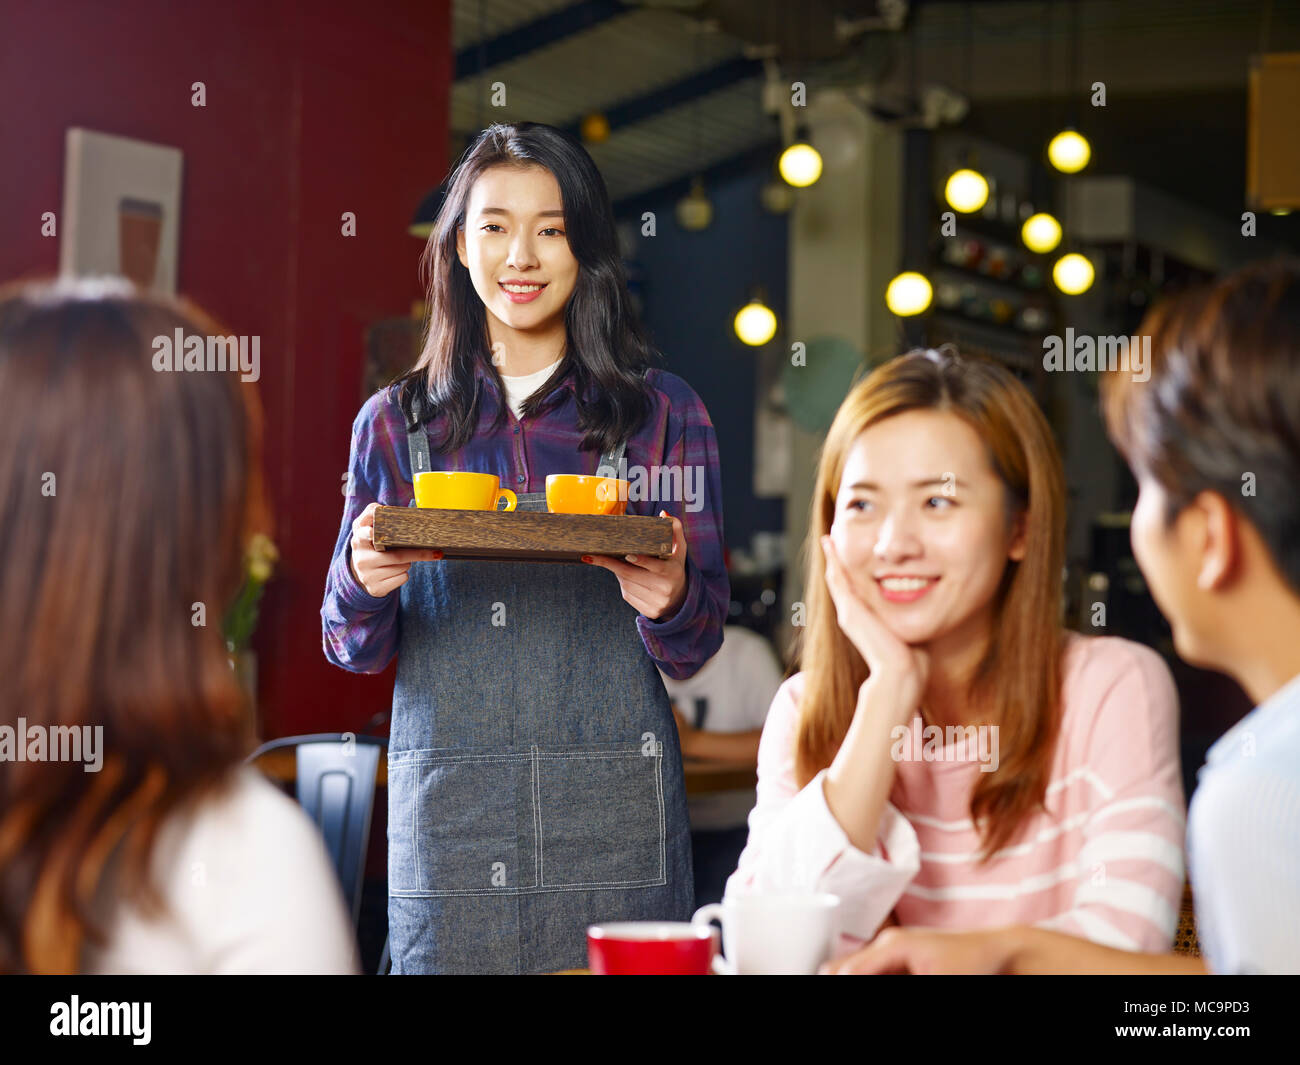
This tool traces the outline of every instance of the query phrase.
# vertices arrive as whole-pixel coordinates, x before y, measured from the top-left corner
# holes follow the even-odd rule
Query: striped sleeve
[[[1102,692],[1093,711],[1074,714],[1074,735],[1062,737],[1070,745],[1071,757],[1064,775],[1048,791],[1062,791],[1058,804],[1084,813],[1083,841],[1075,863],[1076,878],[1071,908],[1041,925],[1121,949],[1166,952],[1173,942],[1185,873],[1184,853],[1185,811],[1179,754],[1177,693],[1169,670],[1155,651],[1127,641],[1104,639],[1096,642],[1124,648],[1124,653],[1102,656],[1085,668],[1081,684]]]
[[[892,805],[886,804],[876,848],[869,854],[855,848],[827,805],[823,788],[824,769],[801,789],[797,787],[794,747],[798,717],[797,697],[802,678],[797,674],[780,687],[767,716],[759,747],[757,802],[749,817],[749,836],[736,871],[726,883],[727,896],[755,892],[809,891],[830,893],[841,898],[840,932],[866,941],[874,936],[920,868],[920,848],[913,828]]]

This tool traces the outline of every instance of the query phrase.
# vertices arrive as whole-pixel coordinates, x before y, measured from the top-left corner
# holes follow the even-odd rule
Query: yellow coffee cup
[[[625,480],[598,476],[553,474],[546,478],[546,497],[548,510],[553,513],[591,514],[602,515],[623,515],[626,510],[629,482]]]
[[[415,474],[414,489],[417,508],[473,510],[495,510],[500,499],[504,498],[507,504],[504,510],[511,511],[516,510],[517,498],[513,490],[500,487],[500,478],[496,475],[473,472],[426,471]]]

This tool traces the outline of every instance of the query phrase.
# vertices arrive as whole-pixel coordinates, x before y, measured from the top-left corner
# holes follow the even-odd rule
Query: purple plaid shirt
[[[649,498],[629,498],[627,514],[657,515],[661,509],[681,520],[687,545],[686,596],[677,613],[657,622],[642,615],[635,620],[647,652],[664,673],[675,680],[692,676],[720,647],[730,598],[729,580],[723,562],[722,495],[715,434],[705,406],[688,384],[674,374],[651,368],[646,377],[653,399],[651,413],[625,447],[629,477],[638,465],[646,470],[643,485],[672,484],[650,476],[658,466],[681,470],[681,485],[694,483],[700,491],[694,501],[684,492],[665,500],[662,491],[646,488]],[[407,507],[414,495],[404,422],[393,385],[370,396],[353,423],[349,463],[350,488],[328,574],[322,611],[324,655],[333,663],[354,672],[382,672],[397,651],[399,594],[373,598],[358,582],[349,564],[352,521],[372,502]],[[598,453],[578,450],[584,434],[577,428],[575,382],[571,372],[537,417],[520,421],[507,406],[501,429],[489,428],[503,404],[496,377],[480,364],[475,373],[483,383],[478,430],[464,449],[440,455],[432,446],[442,436],[441,415],[429,423],[433,468],[491,473],[517,493],[545,491],[545,478],[552,473],[596,473]],[[638,495],[635,482],[628,494]]]

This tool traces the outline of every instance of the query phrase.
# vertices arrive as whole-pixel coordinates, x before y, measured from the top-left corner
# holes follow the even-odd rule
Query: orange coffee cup
[[[553,513],[609,515],[623,515],[626,510],[629,482],[615,478],[581,475],[552,474],[546,478],[546,497],[548,510]]]
[[[500,487],[499,476],[490,474],[471,472],[426,471],[415,474],[414,491],[418,508],[473,510],[495,510],[500,499],[504,498],[507,504],[504,510],[511,511],[516,509],[518,499],[512,490]]]

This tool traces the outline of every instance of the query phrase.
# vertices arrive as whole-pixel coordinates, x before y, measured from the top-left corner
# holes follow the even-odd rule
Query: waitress
[[[678,737],[658,668],[671,678],[689,678],[719,649],[729,596],[722,541],[721,488],[714,431],[702,401],[682,379],[649,365],[652,354],[630,305],[605,183],[583,147],[551,126],[522,122],[485,129],[455,170],[425,254],[431,311],[427,341],[413,370],[366,401],[353,424],[347,500],[322,607],[325,654],[351,672],[379,673],[397,655],[388,764],[389,930],[394,973],[537,973],[586,966],[586,927],[593,922],[688,919],[693,909],[691,853]],[[617,469],[621,458],[631,467],[678,469],[663,485],[704,484],[703,499],[631,499],[627,513],[671,516],[674,532],[673,557],[585,557],[586,566],[448,560],[427,549],[376,551],[371,538],[376,505],[413,506],[413,471],[432,469],[492,473],[519,495],[519,508],[544,510],[547,475]]]

